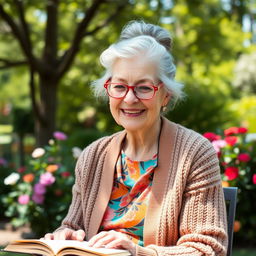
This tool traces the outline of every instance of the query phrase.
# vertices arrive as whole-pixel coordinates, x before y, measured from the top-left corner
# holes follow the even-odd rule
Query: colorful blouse
[[[128,234],[134,242],[142,246],[144,245],[143,240],[143,234],[144,220],[148,203],[153,177],[154,170],[157,165],[157,154],[151,160],[143,161],[134,161],[130,159],[122,152],[117,161],[113,187],[109,203],[103,218],[100,229],[101,231],[114,230]]]

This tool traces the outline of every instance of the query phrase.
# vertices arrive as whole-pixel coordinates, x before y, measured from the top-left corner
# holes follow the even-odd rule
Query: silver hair
[[[151,24],[147,24],[142,21],[130,21],[123,29],[120,36],[120,40],[118,42],[111,45],[104,51],[102,53],[100,57],[100,61],[102,65],[106,70],[105,74],[99,79],[92,83],[92,88],[96,97],[100,97],[107,98],[107,94],[103,86],[106,81],[112,76],[112,66],[118,58],[130,58],[142,55],[157,64],[158,70],[158,79],[163,82],[167,91],[171,94],[170,106],[174,106],[176,102],[184,97],[183,88],[183,84],[176,82],[174,79],[176,72],[176,67],[173,61],[173,58],[169,51],[171,47],[171,37],[168,31],[156,25]]]

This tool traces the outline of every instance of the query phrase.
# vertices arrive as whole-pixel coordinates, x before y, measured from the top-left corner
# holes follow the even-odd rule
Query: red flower
[[[19,167],[17,171],[19,173],[24,173],[26,171],[26,167],[24,166],[20,167]]]
[[[224,135],[226,136],[235,135],[233,134],[238,134],[239,132],[239,128],[237,127],[231,127],[229,128],[224,130]]]
[[[223,166],[226,166],[228,164],[225,162],[221,162],[222,167]]]
[[[61,173],[62,177],[67,178],[65,177],[69,177],[71,174],[72,173],[65,171],[67,172],[63,172]]]
[[[212,141],[221,139],[221,136],[218,135],[214,133],[210,132],[207,132],[203,134],[204,137],[208,139],[208,140],[212,142]]]
[[[238,160],[241,162],[247,162],[251,160],[251,158],[249,154],[245,153],[242,153],[238,155]]]
[[[235,136],[227,136],[225,139],[226,143],[232,146],[234,146],[238,140],[239,139]]]
[[[253,184],[255,184],[256,186],[256,174],[253,174],[252,180]]]
[[[243,127],[239,127],[238,129],[238,133],[243,134],[247,132],[249,130],[247,128]]]
[[[228,180],[232,180],[236,179],[239,175],[239,169],[236,167],[227,167],[225,170],[225,175],[227,176]]]

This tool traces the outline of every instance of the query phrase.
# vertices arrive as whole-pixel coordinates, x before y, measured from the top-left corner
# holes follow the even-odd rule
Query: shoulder
[[[96,140],[90,144],[83,150],[82,154],[83,154],[87,151],[104,151],[111,142],[114,139],[123,132],[118,132],[108,136],[105,136]]]
[[[204,136],[197,132],[191,129],[185,127],[179,124],[175,124],[177,125],[178,132],[177,134],[183,139],[196,143],[202,145],[200,144],[205,144],[211,147],[212,147],[212,145],[209,140],[204,137]]]
[[[89,173],[96,171],[97,167],[97,166],[101,165],[105,161],[105,157],[108,151],[109,147],[109,146],[114,139],[120,137],[119,134],[122,134],[122,132],[119,132],[109,136],[105,136],[96,140],[90,144],[85,148],[83,150],[78,159],[76,163],[76,176],[79,177],[82,175],[89,175]]]
[[[168,120],[165,120],[166,125],[170,127],[170,131],[171,131],[174,137],[173,142],[175,145],[175,149],[180,151],[182,154],[186,152],[190,155],[195,155],[198,153],[204,153],[208,152],[211,154],[216,154],[216,152],[213,147],[210,141],[203,136],[199,133],[193,130],[176,123],[172,122]]]
[[[90,144],[85,148],[83,150],[80,156],[80,158],[84,159],[89,154],[94,154],[94,155],[98,153],[101,154],[105,152],[112,141],[113,140],[123,134],[123,131],[121,131],[108,136],[105,136],[96,140]]]

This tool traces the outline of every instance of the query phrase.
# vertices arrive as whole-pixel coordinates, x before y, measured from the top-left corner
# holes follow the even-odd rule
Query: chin
[[[125,122],[120,122],[120,125],[127,131],[133,132],[141,130],[143,130],[143,127],[145,127],[145,124],[143,123],[141,123],[137,121],[133,121],[127,122],[127,121]]]

